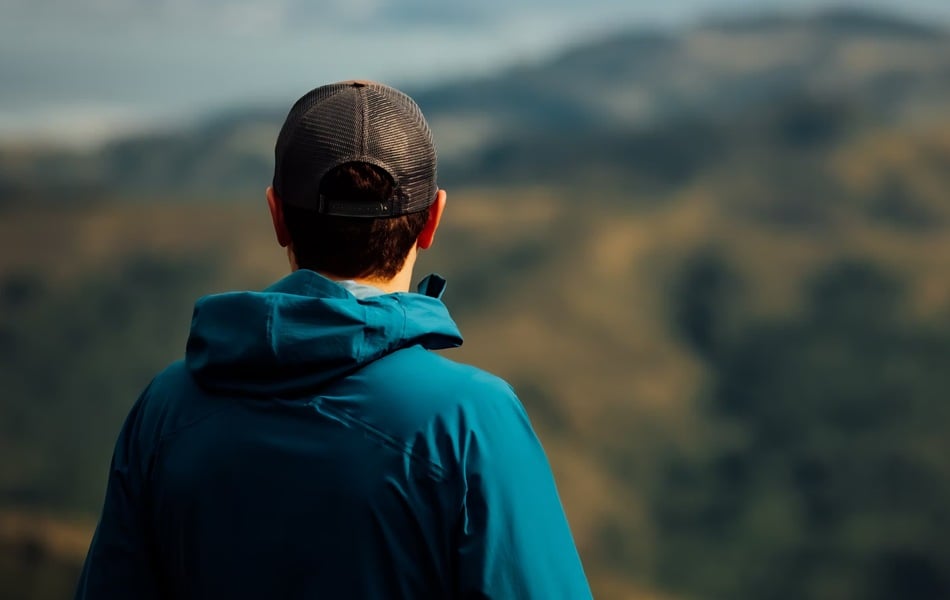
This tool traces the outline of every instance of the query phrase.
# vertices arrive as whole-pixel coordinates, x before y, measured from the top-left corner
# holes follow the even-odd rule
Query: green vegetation
[[[809,284],[804,313],[790,318],[744,323],[710,358],[716,380],[702,406],[712,429],[704,453],[697,457],[677,456],[669,459],[662,484],[656,492],[654,514],[664,535],[660,544],[660,576],[667,584],[703,598],[942,598],[950,594],[950,544],[937,525],[950,518],[950,442],[944,432],[950,420],[950,408],[945,401],[950,375],[944,364],[950,355],[950,326],[941,320],[915,320],[905,315],[902,285],[867,263],[841,263],[819,272]],[[717,318],[703,307],[682,322],[694,331],[696,321]],[[707,348],[706,337],[693,338],[699,350]],[[709,296],[719,295],[720,289],[712,285]]]
[[[6,401],[0,405],[0,434],[6,455],[18,459],[0,461],[0,504],[95,515],[99,508],[112,445],[125,412],[157,370],[183,348],[191,307],[211,269],[201,261],[178,264],[145,255],[122,257],[105,273],[85,273],[84,278],[61,289],[50,289],[37,273],[10,273],[0,280],[0,354],[3,358],[0,381]]]

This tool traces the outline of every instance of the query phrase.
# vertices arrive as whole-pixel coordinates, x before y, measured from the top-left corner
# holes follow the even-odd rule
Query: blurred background
[[[133,400],[158,370],[182,355],[194,300],[201,294],[265,286],[286,272],[286,258],[273,240],[262,192],[270,181],[275,134],[292,101],[314,86],[340,79],[373,77],[414,94],[428,116],[440,149],[440,184],[449,191],[449,205],[436,249],[423,255],[419,274],[438,270],[450,280],[445,298],[467,340],[448,356],[498,372],[515,384],[549,453],[595,596],[600,599],[950,599],[950,4],[943,0],[868,2],[683,0],[678,2],[527,0],[453,4],[433,1],[0,0],[0,597],[11,599],[69,599],[100,507],[114,438]]]

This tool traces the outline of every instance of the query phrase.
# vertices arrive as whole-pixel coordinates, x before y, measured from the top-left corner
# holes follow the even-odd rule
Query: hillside
[[[547,449],[597,598],[938,598],[950,595],[950,549],[939,525],[950,517],[950,474],[946,364],[950,356],[950,117],[950,41],[941,29],[864,13],[834,12],[817,16],[714,23],[674,34],[634,32],[569,50],[555,59],[475,81],[457,82],[419,92],[445,155],[442,184],[449,189],[449,205],[435,250],[422,256],[419,272],[438,271],[450,280],[445,298],[467,341],[448,355],[496,371],[514,383]],[[95,517],[115,433],[132,401],[155,370],[181,354],[194,298],[203,293],[264,285],[284,272],[284,257],[272,240],[260,192],[271,176],[269,153],[282,111],[225,114],[190,130],[122,140],[94,154],[19,148],[0,151],[0,457],[0,485],[0,541],[28,557],[1,572],[70,573],[82,551],[49,540],[76,537],[75,516]],[[50,521],[36,513],[62,518],[62,534],[25,535],[24,518],[46,533]],[[18,579],[20,597],[41,597],[43,575]]]
[[[856,128],[882,125],[924,127],[945,117],[945,100],[950,90],[950,34],[943,28],[855,10],[836,10],[805,17],[775,17],[711,23],[680,32],[630,31],[568,50],[559,55],[476,80],[458,80],[412,92],[428,116],[439,144],[444,187],[516,181],[534,184],[541,178],[556,186],[606,174],[679,178],[689,174],[734,141],[737,126],[745,128],[745,136],[762,135],[793,142],[835,135],[828,127]],[[272,161],[273,136],[287,110],[283,107],[230,110],[196,122],[194,126],[116,140],[96,152],[83,154],[46,148],[0,148],[0,201],[19,196],[58,198],[64,189],[80,199],[119,194],[255,198],[261,182],[269,180]]]

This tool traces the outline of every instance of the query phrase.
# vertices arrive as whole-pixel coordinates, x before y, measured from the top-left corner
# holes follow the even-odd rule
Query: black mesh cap
[[[432,135],[418,106],[409,96],[391,87],[368,81],[346,81],[316,88],[298,100],[290,110],[278,137],[275,149],[275,169],[273,186],[277,196],[290,205],[330,215],[358,217],[390,217],[416,212],[431,206],[438,191],[436,180],[436,156]],[[383,169],[393,180],[394,193],[387,202],[379,203],[327,199],[320,195],[320,185],[325,173],[349,161],[368,163]]]

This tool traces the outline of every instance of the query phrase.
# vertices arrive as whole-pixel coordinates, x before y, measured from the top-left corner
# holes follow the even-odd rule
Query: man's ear
[[[437,193],[436,199],[428,209],[429,213],[428,221],[417,239],[418,248],[423,249],[428,249],[432,244],[442,216],[445,207],[447,196],[445,191],[440,189]]]
[[[291,242],[291,237],[284,219],[282,202],[277,196],[272,187],[268,186],[266,190],[266,197],[268,205],[272,218],[273,225],[277,240],[281,247],[287,247]]]

